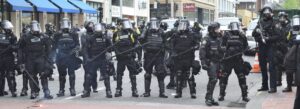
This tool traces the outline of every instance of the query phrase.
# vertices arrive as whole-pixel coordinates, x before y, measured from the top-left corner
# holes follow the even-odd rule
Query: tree
[[[283,5],[284,8],[287,9],[300,9],[300,4],[299,0],[286,0]]]

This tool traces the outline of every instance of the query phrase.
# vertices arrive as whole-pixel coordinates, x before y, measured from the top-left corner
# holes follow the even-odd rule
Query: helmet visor
[[[298,17],[294,18],[293,19],[293,25],[296,26],[296,25],[300,25],[300,18]]]
[[[188,29],[188,23],[186,22],[180,22],[178,26],[178,30],[180,31],[184,31]]]
[[[122,22],[122,25],[123,29],[132,29],[132,23],[131,25],[130,21],[126,20]]]
[[[5,29],[13,29],[13,27],[12,23],[6,20],[4,22],[3,20],[2,28]]]
[[[101,24],[96,24],[95,27],[95,32],[104,32],[104,30],[105,30],[103,25]]]
[[[159,26],[157,21],[151,21],[150,24],[150,29],[158,29],[159,27]]]

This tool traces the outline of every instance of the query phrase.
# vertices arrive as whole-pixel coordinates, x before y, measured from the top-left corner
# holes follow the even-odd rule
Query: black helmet
[[[278,17],[279,17],[279,21],[282,22],[286,22],[288,19],[288,14],[284,12],[279,12]]]
[[[265,20],[272,18],[273,14],[273,6],[271,4],[268,4],[264,5],[264,6],[261,10],[260,14],[263,18],[264,17]]]
[[[165,22],[161,22],[160,27],[161,28],[164,30],[167,30],[168,28],[168,24]]]
[[[293,31],[300,31],[300,16],[298,15],[294,15],[293,18],[292,23]]]
[[[198,32],[202,29],[200,26],[201,25],[197,22],[194,22],[193,29],[192,27],[193,31]]]
[[[240,27],[239,22],[231,22],[228,27],[231,31],[239,31],[240,29]]]
[[[178,27],[179,23],[179,19],[178,21],[177,19],[173,25],[174,27]]]
[[[30,29],[32,33],[33,34],[37,35],[38,34],[41,32],[41,28],[39,23],[35,20],[34,20],[31,22]]]
[[[210,33],[214,33],[216,29],[219,29],[220,28],[220,24],[218,22],[215,22],[211,23],[208,27],[208,32]]]
[[[94,30],[96,33],[101,33],[105,32],[105,26],[103,24],[99,23],[97,23],[96,25],[95,23]]]
[[[158,30],[159,28],[159,22],[157,18],[151,18],[149,24],[149,28],[152,30]]]
[[[46,31],[53,32],[54,30],[54,25],[51,23],[47,23],[45,26]]]
[[[177,30],[181,32],[185,32],[189,30],[190,25],[188,20],[184,19],[185,20],[180,20]]]
[[[12,33],[13,26],[11,22],[7,20],[3,20],[5,21],[2,21],[1,25],[2,29],[6,32],[4,33]]]
[[[89,32],[93,32],[94,28],[94,22],[90,21],[86,22],[85,22],[84,26],[88,33]]]

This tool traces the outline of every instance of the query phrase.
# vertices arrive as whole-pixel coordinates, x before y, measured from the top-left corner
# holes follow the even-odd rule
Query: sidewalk
[[[277,93],[273,94],[269,94],[267,91],[263,92],[256,92],[255,96],[253,97],[249,103],[247,103],[246,108],[247,109],[293,109],[294,102],[296,90],[296,87],[293,88],[293,92],[287,93],[283,93],[282,91],[286,85],[285,84],[280,87],[277,87]]]

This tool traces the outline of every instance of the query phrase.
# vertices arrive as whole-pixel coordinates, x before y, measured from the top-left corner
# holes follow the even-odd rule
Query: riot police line
[[[176,21],[172,30],[167,32],[164,32],[169,26],[156,18],[151,18],[148,23],[144,23],[137,28],[127,18],[119,19],[116,25],[106,25],[102,23],[85,22],[86,33],[82,35],[80,41],[78,33],[71,31],[71,21],[67,18],[63,18],[60,23],[60,31],[55,32],[53,24],[47,24],[45,33],[41,33],[41,27],[37,21],[32,21],[28,29],[24,28],[24,32],[18,42],[16,37],[12,32],[13,26],[10,21],[4,20],[1,24],[2,31],[0,41],[1,54],[0,96],[4,96],[8,93],[4,91],[5,81],[6,77],[12,97],[17,97],[16,90],[15,71],[23,75],[23,87],[20,96],[27,96],[28,86],[28,82],[31,90],[30,99],[36,99],[39,95],[39,77],[44,94],[44,98],[49,99],[53,98],[48,87],[48,80],[53,80],[52,76],[55,63],[59,74],[59,91],[56,96],[61,97],[65,96],[66,75],[69,75],[69,86],[70,96],[76,96],[76,91],[75,86],[76,78],[75,71],[83,65],[84,73],[83,93],[80,97],[84,98],[89,97],[92,91],[97,93],[97,71],[99,68],[106,88],[106,98],[122,97],[123,74],[127,67],[131,85],[132,97],[151,97],[151,91],[150,86],[153,75],[157,78],[160,98],[169,98],[165,93],[165,88],[170,89],[176,89],[176,93],[175,98],[182,98],[182,89],[188,84],[190,91],[190,95],[192,99],[196,99],[196,87],[195,76],[203,69],[207,71],[208,77],[207,91],[205,97],[207,106],[218,106],[219,104],[213,97],[213,93],[218,80],[220,87],[220,91],[218,101],[224,101],[229,77],[233,68],[237,76],[241,90],[242,101],[248,102],[248,87],[246,81],[246,77],[249,73],[251,69],[251,65],[242,58],[243,53],[249,49],[247,39],[245,35],[241,30],[240,22],[231,22],[229,25],[229,31],[221,32],[219,23],[215,22],[208,25],[208,34],[202,38],[201,29],[197,22],[192,25],[187,19],[181,19]],[[292,22],[288,20],[287,16],[284,12],[280,13],[278,21],[272,18],[272,7],[266,5],[261,11],[260,19],[253,35],[258,44],[260,65],[262,69],[263,82],[260,91],[268,91],[273,94],[277,91],[276,87],[282,82],[276,80],[281,77],[281,72],[286,72],[288,80],[288,86],[283,92],[291,92],[293,80],[293,73],[297,72],[297,50],[299,37],[300,17],[295,15]],[[140,95],[137,89],[136,75],[142,72],[143,68],[145,70],[144,79],[144,93]],[[114,76],[117,83],[116,92],[112,94],[110,82],[110,76]],[[201,60],[195,60],[195,50],[200,50],[199,55]],[[165,86],[164,79],[170,74],[170,83]],[[270,89],[268,83],[268,78],[267,63],[269,63],[270,80]],[[113,64],[112,58],[116,58],[117,62],[116,69]],[[111,35],[107,35],[109,30],[113,31]],[[291,22],[292,27],[289,26]]]

